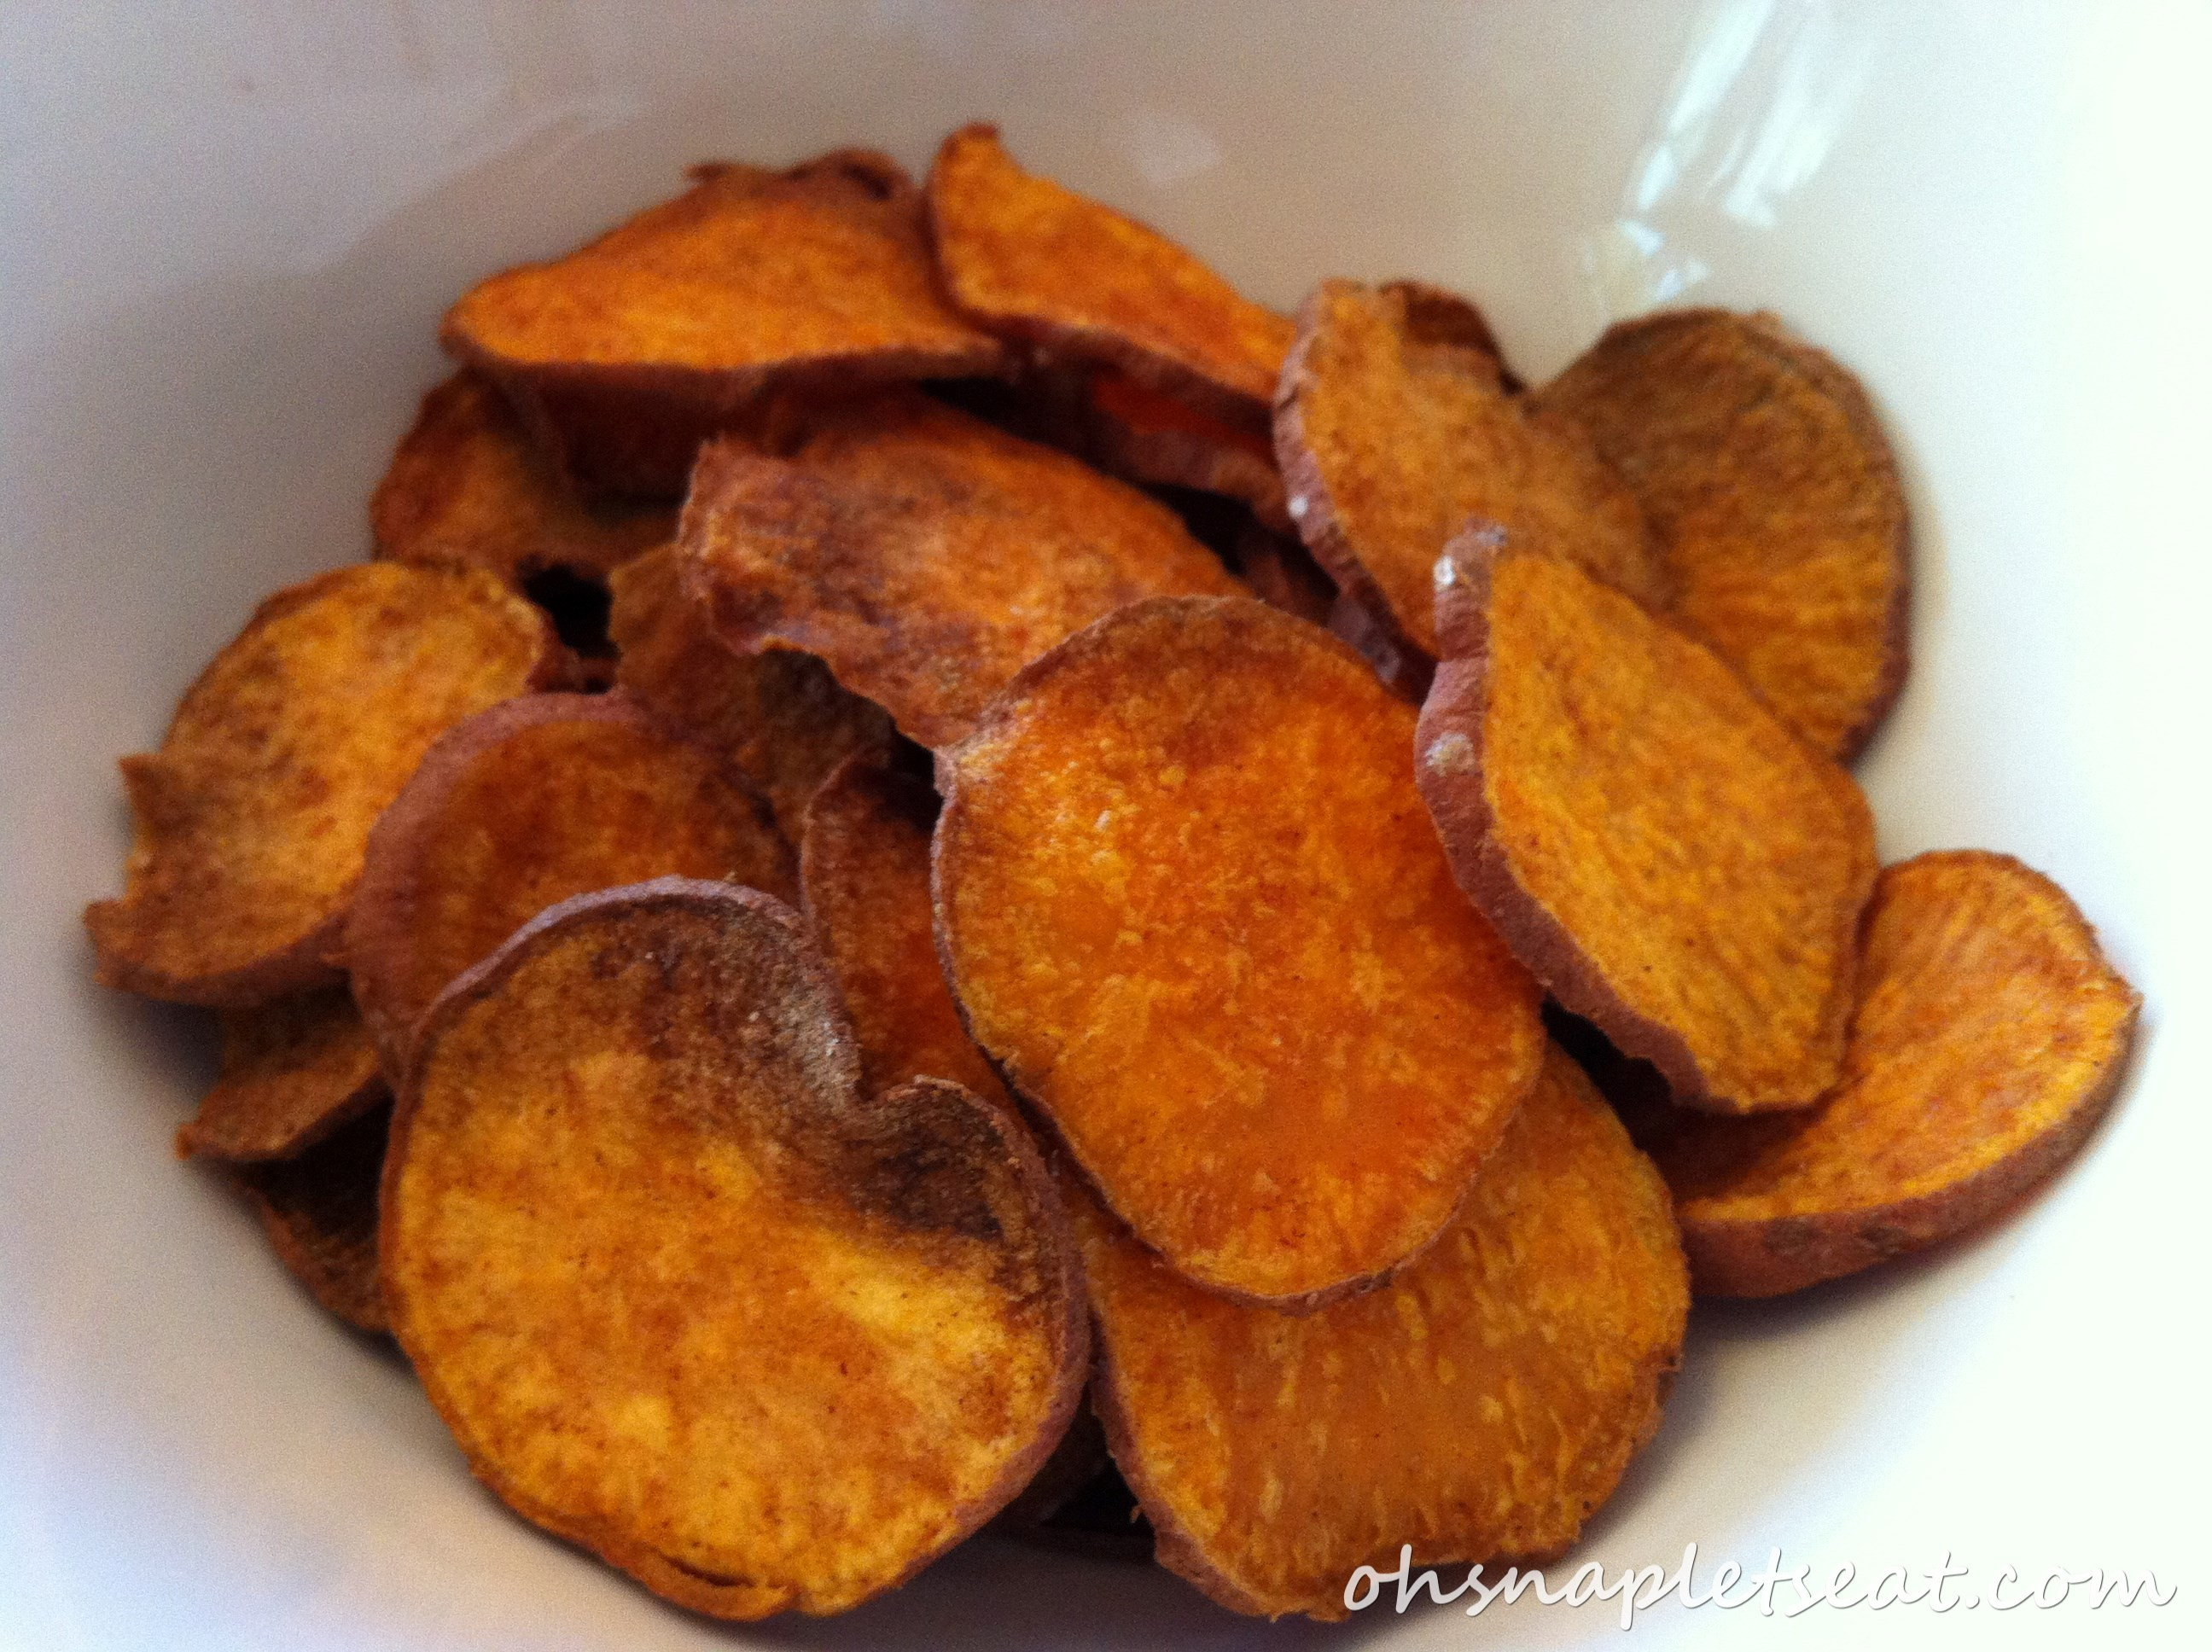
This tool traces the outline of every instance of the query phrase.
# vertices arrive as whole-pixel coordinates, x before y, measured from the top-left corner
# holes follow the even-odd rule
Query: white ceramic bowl
[[[115,886],[126,827],[111,760],[155,741],[177,692],[266,589],[364,550],[363,499],[439,362],[431,333],[444,304],[483,272],[558,249],[671,190],[694,158],[793,159],[839,143],[882,143],[918,168],[951,125],[994,116],[1024,160],[1152,218],[1285,307],[1320,274],[1420,275],[1476,294],[1531,377],[1556,368],[1610,316],[1670,295],[1774,309],[1863,374],[1902,452],[1918,535],[1915,675],[1864,770],[1888,856],[1960,843],[2011,849],[2063,880],[2147,996],[2145,1046],[2111,1119],[2051,1188],[1996,1229],[1918,1260],[1774,1304],[1700,1308],[1666,1427],[1584,1546],[1606,1565],[1730,1560],[1926,1569],[1956,1556],[1962,1597],[2062,1568],[2154,1570],[2172,1605],[1810,1610],[1661,1608],[1638,1627],[1648,1644],[2209,1645],[2203,1546],[2208,944],[2203,727],[2208,684],[2203,183],[2212,25],[2203,8],[1814,3],[1118,7],[889,0],[865,7],[235,4],[163,9],[15,3],[0,11],[0,655],[7,677],[0,734],[0,1646],[15,1649],[1279,1645],[1375,1634],[1389,1603],[1340,1632],[1234,1620],[1170,1577],[977,1543],[848,1620],[723,1630],[674,1612],[506,1515],[477,1490],[398,1358],[325,1322],[268,1258],[248,1219],[167,1145],[209,1066],[196,1023],[92,987],[77,909]],[[1431,1607],[1390,1625],[1391,1645],[1609,1645],[1615,1608],[1522,1606],[1478,1624]]]

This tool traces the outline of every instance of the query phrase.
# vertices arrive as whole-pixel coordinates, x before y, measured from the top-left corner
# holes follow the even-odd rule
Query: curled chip
[[[1731,663],[1783,719],[1830,755],[1846,761],[1862,748],[1895,698],[1907,671],[1909,583],[1906,507],[1888,446],[1863,390],[1833,359],[1790,335],[1773,317],[1705,309],[1664,313],[1616,325],[1538,396],[1539,405],[1583,427],[1644,507],[1677,584],[1674,615]]]
[[[839,1612],[900,1582],[975,1528],[1021,1491],[1060,1438],[1080,1395],[1089,1357],[1079,1264],[1043,1162],[1011,1116],[950,1084],[924,1080],[866,1099],[849,1027],[796,914],[753,890],[669,878],[564,902],[526,927],[439,1001],[403,1090],[384,1186],[383,1282],[395,1332],[478,1475],[525,1517],[594,1552],[673,1601],[726,1619]]]
[[[1841,1084],[1815,1111],[1757,1121],[1688,1118],[1654,1151],[1674,1189],[1698,1290],[1723,1296],[1771,1296],[1860,1269],[1964,1230],[2017,1201],[2078,1149],[2117,1088],[2134,1032],[2140,998],[2104,959],[2094,932],[2061,889],[2011,858],[1978,851],[1927,853],[1883,871],[1866,919],[1856,1012]]]
[[[637,559],[612,574],[609,631],[618,650],[617,683],[672,723],[734,761],[765,794],[787,841],[799,840],[808,803],[827,774],[855,750],[884,746],[895,737],[890,720],[879,707],[840,688],[826,665],[810,654],[779,648],[747,655],[735,653],[713,635],[702,603],[684,590],[674,548],[663,548]]]
[[[460,561],[484,567],[516,583],[551,568],[597,577],[675,535],[675,513],[665,508],[595,507],[576,499],[564,479],[537,453],[498,392],[477,374],[462,372],[431,389],[370,501],[371,526],[378,556],[404,562]]]
[[[1681,1102],[1726,1112],[1808,1106],[1838,1078],[1856,966],[1855,932],[1876,870],[1870,813],[1850,776],[1786,730],[1716,655],[1577,568],[1479,528],[1455,538],[1437,571],[1437,612],[1446,653],[1419,717],[1419,781],[1461,884],[1564,1007],[1589,1019],[1626,1053],[1656,1063]]]
[[[421,1017],[445,987],[543,909],[572,896],[664,875],[730,879],[783,897],[796,892],[791,852],[756,790],[717,754],[673,732],[619,689],[604,695],[542,695],[515,701],[459,725],[436,745],[374,831],[345,941],[355,995],[390,1071],[398,1072]]]
[[[239,1007],[338,980],[328,957],[351,900],[369,829],[441,732],[468,715],[556,677],[565,665],[551,631],[532,606],[483,570],[377,563],[336,569],[270,596],[185,693],[158,752],[125,757],[120,765],[138,823],[122,898],[94,903],[85,914],[103,982],[165,999]]]
[[[1020,168],[1004,150],[994,126],[975,124],[952,133],[941,147],[926,185],[937,259],[954,304],[990,329],[1061,356],[1105,364],[1206,413],[1261,430],[1293,331],[1288,319],[1247,300],[1185,249],[1134,219]]]
[[[176,1144],[180,1153],[240,1162],[287,1158],[299,1153],[373,1108],[386,1094],[374,1045],[346,987],[341,985],[222,1014],[222,1049],[219,1081],[202,1099],[196,1116],[179,1129]]]
[[[391,1114],[390,1107],[380,1105],[291,1158],[234,1167],[234,1181],[260,1220],[278,1258],[323,1308],[356,1329],[380,1333],[389,1329],[378,1277],[379,1188]]]
[[[1097,1402],[1116,1461],[1158,1533],[1157,1558],[1225,1606],[1247,1613],[1342,1619],[1358,1568],[1394,1569],[1405,1544],[1416,1564],[1547,1558],[1566,1549],[1659,1424],[1662,1398],[1678,1362],[1690,1292],[1664,1185],[1570,1060],[1554,1051],[1444,1236],[1385,1288],[1297,1319],[1224,1300],[1180,1278],[1079,1193],[1073,1203],[1099,1338]]]
[[[862,752],[848,760],[817,791],[808,812],[800,858],[805,908],[856,1028],[866,1086],[873,1093],[921,1076],[951,1079],[991,1102],[1008,1100],[995,1072],[969,1036],[945,984],[933,938],[931,888],[931,841],[939,801],[927,783],[889,769],[879,754]]]
[[[771,458],[735,443],[718,443],[702,452],[680,541],[722,642],[739,651],[795,648],[823,658],[844,687],[883,705],[903,732],[933,749],[956,740],[1018,669],[1101,615],[1149,595],[1233,592],[1237,584],[1167,507],[1066,455],[1023,441],[917,393],[904,393],[823,417],[790,459]]]
[[[1331,279],[1308,297],[1277,402],[1275,441],[1292,513],[1306,543],[1339,585],[1423,653],[1437,655],[1431,574],[1446,541],[1474,516],[1500,524],[1518,540],[1567,557],[1648,604],[1662,600],[1668,590],[1656,547],[1634,499],[1571,422],[1529,411],[1509,390],[1488,326],[1474,307],[1444,291],[1407,282],[1372,286]]]
[[[513,269],[478,284],[448,313],[441,336],[448,351],[499,381],[580,482],[621,493],[678,497],[701,440],[753,416],[772,390],[842,392],[889,382],[993,373],[1003,366],[1003,346],[949,309],[936,286],[919,191],[893,161],[872,151],[839,150],[781,173],[725,163],[694,167],[689,192],[647,210],[562,259]]]
[[[1543,1048],[1536,986],[1457,890],[1412,780],[1413,716],[1352,652],[1317,629],[1249,599],[1184,598],[1138,604],[1097,623],[1018,677],[965,743],[940,756],[935,879],[939,950],[974,1036],[1052,1124],[1107,1203],[1176,1269],[1215,1291],[1299,1311],[1374,1285],[1415,1256],[1443,1230],[1536,1073]]]
[[[1266,436],[1208,415],[1115,368],[1092,371],[1086,380],[1087,456],[1108,471],[1138,482],[1194,489],[1243,501],[1265,526],[1285,535],[1294,531],[1271,441]]]

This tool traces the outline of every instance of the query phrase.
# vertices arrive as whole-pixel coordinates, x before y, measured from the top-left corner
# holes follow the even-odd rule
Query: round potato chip
[[[1826,355],[1792,337],[1774,317],[1698,309],[1662,313],[1618,325],[1535,398],[1539,406],[1581,427],[1643,505],[1676,584],[1671,613],[1739,671],[1774,711],[1820,749],[1844,762],[1861,750],[1899,692],[1908,665],[1910,578],[1906,507],[1888,445],[1869,401],[1855,379]]]
[[[1158,1558],[1224,1606],[1247,1613],[1341,1619],[1357,1568],[1394,1570],[1406,1544],[1416,1564],[1547,1558],[1567,1548],[1655,1430],[1680,1349],[1690,1291],[1664,1185],[1570,1060],[1555,1050],[1443,1237],[1383,1289],[1296,1319],[1197,1290],[1138,1245],[1080,1193],[1074,1201],[1100,1342],[1097,1401],[1115,1457],[1158,1534]]]
[[[341,985],[222,1014],[222,1060],[218,1083],[203,1097],[195,1117],[179,1129],[177,1143],[179,1153],[240,1162],[290,1158],[368,1110],[387,1094],[375,1047],[347,987]]]
[[[103,982],[159,998],[216,1006],[245,1006],[338,980],[329,955],[346,917],[371,828],[441,732],[470,714],[559,677],[567,664],[549,625],[532,606],[483,569],[380,562],[332,570],[270,597],[185,694],[159,752],[124,758],[121,767],[138,823],[122,898],[94,903],[85,914]]]
[[[1110,1207],[1182,1273],[1237,1298],[1306,1310],[1386,1278],[1442,1232],[1537,1072],[1543,1046],[1535,984],[1457,890],[1412,780],[1413,715],[1350,650],[1316,628],[1250,599],[1178,598],[1132,604],[1092,626],[1018,677],[967,741],[940,756],[935,878],[939,944],[971,1031],[1016,1090],[1039,1108]]]
[[[1962,1231],[2017,1202],[2077,1150],[2117,1090],[2132,1041],[2141,998],[2104,958],[2094,932],[2058,886],[2007,855],[1959,851],[1927,853],[1883,870],[1866,917],[1855,1016],[1840,1085],[1812,1112],[1749,1121],[1686,1116],[1653,1151],[1674,1191],[1698,1291],[1715,1295],[1769,1296],[1856,1271]]]
[[[1419,782],[1461,884],[1564,1007],[1591,1020],[1626,1053],[1655,1062],[1682,1102],[1742,1113],[1810,1105],[1838,1078],[1856,964],[1856,927],[1876,872],[1871,815],[1850,776],[1787,730],[1714,653],[1569,562],[1518,547],[1492,528],[1457,537],[1437,571],[1437,617],[1447,653],[1419,717]]]
[[[531,924],[439,1000],[402,1091],[383,1187],[382,1279],[394,1331],[476,1471],[509,1506],[689,1607],[730,1619],[840,1612],[898,1583],[978,1527],[1025,1485],[1066,1429],[1088,1369],[1087,1330],[1076,1254],[1042,1160],[1012,1117],[951,1084],[927,1080],[865,1098],[851,1030],[797,914],[752,890],[665,878],[564,902]]]

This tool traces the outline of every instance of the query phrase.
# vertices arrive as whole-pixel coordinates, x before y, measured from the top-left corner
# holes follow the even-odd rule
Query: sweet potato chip
[[[1334,583],[1298,540],[1276,533],[1249,519],[1235,541],[1235,561],[1240,575],[1254,594],[1270,605],[1320,625],[1328,626],[1340,594]]]
[[[975,1528],[1023,1488],[1064,1433],[1087,1374],[1087,1333],[1077,1259],[1043,1162],[1011,1116],[951,1084],[925,1080],[865,1099],[852,1032],[797,914],[756,890],[666,879],[565,902],[530,925],[440,1000],[403,1091],[384,1187],[383,1280],[395,1332],[477,1473],[513,1508],[689,1607],[726,1618],[839,1612],[901,1582]]]
[[[447,315],[441,337],[449,352],[496,380],[579,481],[617,492],[671,498],[681,495],[692,457],[703,437],[748,418],[775,389],[843,393],[889,382],[994,373],[1004,365],[1003,346],[949,309],[936,284],[919,192],[893,161],[872,151],[841,150],[781,173],[724,163],[694,167],[689,192],[647,210],[564,258],[509,270],[473,288]]]
[[[222,1012],[222,1062],[217,1083],[202,1099],[196,1116],[179,1129],[177,1144],[179,1153],[240,1162],[289,1158],[374,1107],[386,1094],[374,1045],[346,987],[340,985],[246,1009]]]
[[[1217,1291],[1301,1311],[1377,1283],[1442,1232],[1537,1071],[1543,1047],[1535,984],[1458,891],[1412,782],[1413,710],[1389,695],[1357,657],[1320,629],[1247,598],[1146,601],[1098,622],[1018,677],[966,742],[940,755],[935,880],[939,948],[971,1031],[1015,1089],[1043,1112],[1109,1204],[1180,1272]]]
[[[542,695],[515,701],[461,724],[437,744],[374,831],[345,941],[355,996],[390,1072],[398,1072],[420,1018],[444,987],[543,909],[572,896],[665,875],[732,880],[785,898],[797,892],[792,853],[757,791],[717,754],[675,733],[619,689],[604,695]]]
[[[1268,528],[1284,534],[1294,532],[1271,440],[1264,435],[1214,417],[1114,368],[1091,372],[1086,382],[1087,456],[1103,470],[1133,481],[1193,489],[1240,500]]]
[[[1100,1341],[1097,1402],[1115,1456],[1158,1534],[1158,1558],[1224,1606],[1246,1613],[1345,1618],[1348,1582],[1361,1565],[1395,1570],[1401,1544],[1413,1546],[1415,1564],[1547,1558],[1566,1549],[1659,1424],[1662,1398],[1677,1364],[1689,1300],[1686,1269],[1663,1184],[1569,1059],[1553,1051],[1445,1236],[1383,1289],[1298,1319],[1225,1301],[1180,1278],[1079,1193],[1073,1202]]]
[[[1870,812],[1850,776],[1784,728],[1715,654],[1570,562],[1516,546],[1492,528],[1456,537],[1437,571],[1437,616],[1447,653],[1420,715],[1419,780],[1461,884],[1565,1008],[1589,1018],[1625,1052],[1655,1062],[1680,1102],[1720,1111],[1747,1112],[1809,1105],[1838,1078],[1856,966],[1856,929],[1876,870]]]
[[[602,578],[619,564],[675,537],[675,512],[663,507],[593,507],[578,500],[563,477],[536,452],[499,392],[477,374],[462,371],[431,389],[370,501],[370,520],[377,556],[404,562],[464,562],[485,568],[518,584],[552,568]]]
[[[951,743],[1020,667],[1101,615],[1149,595],[1233,592],[1238,585],[1164,507],[1066,455],[1018,440],[925,397],[908,392],[823,418],[790,459],[772,458],[734,443],[714,444],[702,453],[680,542],[721,641],[741,652],[792,647],[820,656],[845,687],[884,706],[903,732],[930,748]]]
[[[1656,1152],[1675,1193],[1697,1289],[1710,1294],[1766,1297],[1853,1272],[1965,1230],[2018,1201],[2080,1147],[2118,1085],[2136,1024],[2140,998],[2102,957],[2094,933],[2058,886],[2009,857],[1977,851],[1925,853],[1882,872],[1865,923],[1857,1003],[1841,1085],[1814,1111],[1756,1121],[1687,1117]]]
[[[823,780],[854,750],[886,745],[895,737],[890,717],[872,702],[842,689],[823,663],[811,655],[781,648],[741,655],[714,635],[702,603],[684,590],[675,551],[671,548],[649,553],[614,573],[609,630],[618,649],[617,682],[668,720],[734,761],[767,796],[786,839],[796,843],[804,831],[806,806]]]
[[[532,607],[483,570],[375,563],[336,569],[272,595],[185,694],[159,751],[125,757],[120,765],[138,824],[122,898],[94,903],[85,914],[103,982],[162,999],[218,1006],[245,1006],[338,980],[327,955],[345,918],[370,829],[440,733],[467,715],[555,678],[567,667],[550,629]]]
[[[1793,337],[1772,317],[1706,309],[1665,313],[1617,325],[1539,395],[1539,405],[1583,427],[1644,507],[1678,585],[1673,613],[1741,671],[1778,715],[1830,755],[1846,761],[1862,748],[1895,698],[1907,671],[1909,590],[1906,507],[1890,451],[1873,409],[1856,380],[1830,357]]]
[[[954,304],[989,328],[1060,356],[1106,364],[1198,410],[1261,430],[1293,331],[1288,319],[1247,300],[1188,252],[1134,219],[1020,168],[1004,150],[994,126],[975,124],[955,132],[942,145],[927,182],[937,259]]]
[[[380,1105],[291,1158],[235,1167],[234,1184],[258,1215],[279,1259],[324,1309],[359,1330],[380,1333],[389,1330],[378,1278],[378,1195],[391,1114],[389,1106]]]
[[[931,891],[931,841],[939,801],[927,783],[888,769],[881,755],[862,752],[848,760],[817,791],[808,812],[800,858],[805,908],[857,1029],[866,1084],[874,1093],[917,1077],[934,1077],[957,1082],[988,1101],[1009,1101],[998,1076],[969,1036],[946,986],[935,947]]]
[[[1419,651],[1437,655],[1431,573],[1447,540],[1473,516],[1500,524],[1518,540],[1567,557],[1648,604],[1665,598],[1664,565],[1634,499],[1570,422],[1530,411],[1508,392],[1488,326],[1475,307],[1444,291],[1408,282],[1372,286],[1331,279],[1307,299],[1276,408],[1275,442],[1292,514],[1307,544],[1339,585]]]

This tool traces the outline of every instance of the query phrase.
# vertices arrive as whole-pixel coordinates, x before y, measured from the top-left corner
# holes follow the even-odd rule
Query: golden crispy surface
[[[1569,558],[1648,604],[1667,594],[1662,564],[1635,500],[1572,425],[1530,413],[1501,383],[1502,367],[1480,313],[1450,294],[1407,282],[1375,286],[1324,281],[1306,301],[1276,417],[1277,449],[1302,537],[1339,583],[1385,610],[1401,635],[1428,654],[1437,654],[1431,574],[1447,540],[1474,517],[1501,525],[1517,540]]]
[[[667,880],[615,897],[588,897],[524,935],[434,1016],[404,1096],[385,1186],[384,1278],[395,1331],[477,1471],[512,1506],[693,1608],[732,1618],[841,1611],[898,1582],[957,1540],[1018,1491],[1065,1427],[1087,1357],[1068,1243],[1041,1163],[1011,1121],[951,1084],[915,1085],[861,1106],[852,1041],[824,970],[804,951],[797,915],[755,894]]]
[[[1731,1112],[1807,1106],[1838,1078],[1856,963],[1855,930],[1875,870],[1871,816],[1850,777],[1786,731],[1714,654],[1568,563],[1471,535],[1454,542],[1455,579],[1437,593],[1449,658],[1421,715],[1421,783],[1463,884],[1562,1004],[1594,1021],[1625,1050],[1658,1063],[1680,1100]]]
[[[404,437],[370,502],[370,522],[379,556],[404,562],[458,560],[482,566],[512,580],[554,567],[598,576],[675,535],[676,517],[672,509],[594,507],[579,501],[556,471],[537,453],[497,391],[480,376],[465,370],[427,392],[415,424]]]
[[[1657,1152],[1677,1196],[1702,1290],[1764,1296],[1866,1265],[1958,1231],[2017,1199],[2076,1148],[2115,1088],[2132,1038],[2139,997],[2103,957],[2094,932],[2061,889],[2013,859],[1980,851],[1928,853],[1884,869],[1867,915],[1856,1008],[1841,1085],[1813,1113],[1765,1121],[1689,1120]]]
[[[239,1189],[256,1212],[278,1258],[325,1309],[360,1330],[379,1333],[389,1329],[378,1273],[378,1192],[391,1114],[388,1107],[380,1106],[289,1159],[238,1166],[234,1175]]]
[[[1556,1051],[1477,1180],[1468,1206],[1436,1245],[1385,1288],[1297,1319],[1229,1303],[1179,1278],[1083,1199],[1077,1208],[1102,1348],[1101,1403],[1117,1461],[1160,1534],[1159,1558],[1226,1606],[1250,1613],[1341,1619],[1346,1580],[1363,1564],[1394,1569],[1401,1544],[1412,1544],[1417,1564],[1550,1557],[1570,1545],[1659,1422],[1662,1395],[1679,1355],[1689,1291],[1663,1185],[1571,1061]]]
[[[1179,1270],[1204,1285],[1255,1299],[1306,1303],[1370,1282],[1419,1252],[1443,1228],[1536,1072],[1542,1046],[1535,985],[1457,890],[1412,783],[1412,715],[1352,653],[1312,626],[1249,600],[1185,599],[1145,603],[1096,625],[1013,686],[966,743],[939,758],[948,801],[936,832],[939,944],[975,1036],[1048,1116],[1109,1205]]]
[[[1674,612],[1741,671],[1772,708],[1819,748],[1844,759],[1856,753],[1887,711],[1905,674],[1907,580],[1905,507],[1887,444],[1862,389],[1833,360],[1790,336],[1772,318],[1697,309],[1619,324],[1540,394],[1540,405],[1583,426],[1644,507],[1679,586]]]
[[[553,638],[537,612],[488,573],[379,563],[336,569],[270,597],[185,693],[159,752],[125,758],[121,765],[138,824],[122,899],[96,903],[85,914],[106,983],[186,1002],[243,1005],[334,978],[321,953],[349,902],[370,828],[441,732],[471,714],[522,692],[554,670]]]
[[[532,695],[459,726],[434,749],[371,837],[365,872],[346,937],[355,994],[390,1066],[396,1068],[423,1013],[444,987],[544,908],[572,896],[666,875],[732,881],[786,898],[797,892],[793,855],[757,793],[711,750],[673,734],[618,691],[612,695]]]
[[[702,604],[684,588],[673,546],[647,553],[611,577],[610,634],[618,650],[617,682],[667,720],[736,762],[767,795],[786,839],[796,842],[803,833],[806,808],[817,786],[854,750],[885,744],[894,735],[890,719],[879,707],[840,688],[826,665],[811,655],[780,648],[740,655],[714,635]]]
[[[1016,439],[921,395],[904,392],[823,420],[791,459],[775,459],[731,442],[702,453],[679,543],[722,641],[734,649],[795,648],[823,658],[843,686],[884,706],[903,732],[933,749],[957,738],[1018,669],[1103,613],[1149,595],[1233,592],[1237,584],[1167,507],[1064,455]]]
[[[989,1101],[1008,1102],[1004,1086],[963,1026],[943,975],[934,943],[931,889],[931,838],[939,803],[927,783],[889,770],[874,754],[862,753],[844,763],[817,792],[809,809],[800,856],[805,907],[855,1025],[866,1087],[877,1093],[919,1076],[950,1079]]]
[[[1207,414],[1115,368],[1095,368],[1085,380],[1088,455],[1104,469],[1133,480],[1201,489],[1242,501],[1273,531],[1293,532],[1272,442],[1267,436]]]
[[[955,132],[942,144],[926,186],[939,264],[955,304],[988,326],[1080,358],[1102,361],[1231,418],[1262,420],[1294,330],[1287,319],[1245,299],[1188,252],[1136,220],[1020,168],[1000,145],[995,128],[978,124]]]
[[[217,1082],[202,1099],[196,1115],[178,1131],[179,1152],[237,1161],[288,1158],[370,1108],[385,1093],[375,1048],[345,986],[340,985],[222,1014],[222,1066]]]

